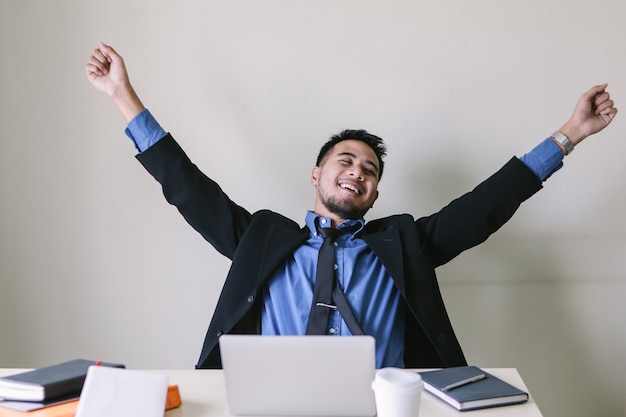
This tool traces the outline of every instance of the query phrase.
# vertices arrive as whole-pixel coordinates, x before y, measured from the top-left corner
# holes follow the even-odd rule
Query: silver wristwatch
[[[574,150],[574,146],[573,144],[568,137],[561,132],[560,131],[556,131],[550,136],[563,146],[566,150],[566,155],[568,155]]]

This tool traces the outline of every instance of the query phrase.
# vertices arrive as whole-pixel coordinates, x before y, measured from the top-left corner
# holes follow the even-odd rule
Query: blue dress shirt
[[[376,364],[378,368],[388,366],[403,367],[404,341],[404,312],[399,301],[400,296],[390,275],[366,243],[359,236],[365,224],[363,219],[347,220],[338,226],[339,230],[354,227],[357,231],[343,234],[335,240],[335,260],[337,281],[343,290],[357,320],[366,334],[374,336],[376,343]],[[282,268],[275,272],[263,293],[264,305],[262,312],[262,333],[270,335],[304,335],[312,302],[318,254],[324,238],[316,232],[315,219],[319,217],[320,227],[331,227],[331,220],[309,211],[306,216],[305,222],[311,232],[307,241],[295,251]],[[331,314],[326,335],[352,335],[338,311],[334,310]]]
[[[374,336],[376,341],[376,367],[404,367],[404,313],[398,292],[389,274],[368,246],[359,236],[365,224],[363,219],[345,221],[337,228],[356,227],[356,231],[344,234],[336,240],[337,279],[365,333]],[[315,219],[320,216],[320,225],[330,227],[330,220],[309,211],[306,215],[305,222],[311,232],[306,242],[286,261],[285,265],[274,273],[263,293],[262,334],[271,335],[305,335],[312,299],[318,252],[323,240],[316,231]],[[547,138],[532,150],[520,158],[537,176],[543,182],[563,166],[563,154],[553,140]],[[127,125],[126,133],[133,141],[137,150],[143,152],[167,134],[148,110],[144,110]],[[327,335],[351,335],[350,331],[337,310],[331,313]]]

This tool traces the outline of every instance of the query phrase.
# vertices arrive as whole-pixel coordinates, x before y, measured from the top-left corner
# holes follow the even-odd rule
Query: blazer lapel
[[[257,276],[257,288],[260,288],[277,268],[284,265],[286,260],[309,236],[309,230],[306,226],[300,230],[284,227],[274,224],[266,235],[265,241],[259,243],[263,248],[263,253],[259,264],[259,268]]]
[[[395,282],[397,287],[401,294],[405,294],[404,278],[404,274],[401,243],[398,229],[389,229],[371,233],[363,233],[362,238],[370,247],[385,267]]]
[[[257,276],[257,284],[260,288],[278,267],[284,265],[285,261],[308,237],[310,233],[309,229],[305,227],[299,230],[274,224],[265,236],[264,241],[258,243],[263,249]],[[370,233],[364,232],[362,237],[380,260],[394,280],[401,293],[405,293],[403,260],[401,243],[398,229],[389,229]]]
[[[284,265],[286,259],[309,237],[310,231],[306,226],[299,230],[277,224],[273,224],[265,235],[265,239],[257,244],[263,248],[257,275],[257,288],[260,288],[277,268]],[[365,232],[362,237],[380,260],[394,280],[400,292],[405,295],[404,273],[401,242],[398,230],[394,228],[371,233]]]

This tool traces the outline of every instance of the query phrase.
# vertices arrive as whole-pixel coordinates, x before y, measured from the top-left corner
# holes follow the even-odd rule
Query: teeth
[[[352,191],[358,194],[359,194],[359,190],[355,187],[350,184],[341,184],[340,186],[345,189]]]

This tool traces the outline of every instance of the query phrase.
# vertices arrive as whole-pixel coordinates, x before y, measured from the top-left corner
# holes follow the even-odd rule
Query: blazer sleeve
[[[541,189],[542,185],[538,177],[522,162],[516,158],[512,158],[498,171],[471,191],[454,200],[438,212],[428,217],[421,218],[416,221],[416,225],[425,239],[435,266],[444,264],[462,252],[483,242],[509,220],[523,202]]]
[[[168,134],[141,154],[136,157],[147,170],[161,185],[166,200],[177,208],[187,222],[221,253],[232,260],[240,240],[252,217],[248,211],[233,202],[223,191],[218,184],[203,174],[197,166],[193,164],[176,141]]]

